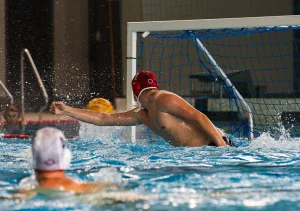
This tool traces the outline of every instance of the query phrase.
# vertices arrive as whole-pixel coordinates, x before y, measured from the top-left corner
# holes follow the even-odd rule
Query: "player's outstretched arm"
[[[106,114],[95,111],[84,109],[75,108],[70,106],[66,106],[63,102],[53,102],[50,108],[50,111],[55,114],[64,114],[77,119],[81,121],[101,126],[127,126],[136,125],[141,123],[139,120],[136,112],[134,112],[134,109],[124,112],[110,114]]]

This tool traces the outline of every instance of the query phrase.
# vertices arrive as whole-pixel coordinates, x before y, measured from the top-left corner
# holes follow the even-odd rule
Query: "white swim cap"
[[[58,129],[49,127],[45,127],[37,131],[32,144],[33,167],[35,170],[48,171],[52,171],[63,170],[67,168],[70,162],[71,158],[71,153],[66,147],[66,139],[62,131]]]

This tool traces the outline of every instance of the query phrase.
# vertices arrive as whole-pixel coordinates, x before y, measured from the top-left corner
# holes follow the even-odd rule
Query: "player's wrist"
[[[64,112],[62,113],[70,113],[70,112],[72,108],[73,107],[67,106],[65,106],[62,111]]]

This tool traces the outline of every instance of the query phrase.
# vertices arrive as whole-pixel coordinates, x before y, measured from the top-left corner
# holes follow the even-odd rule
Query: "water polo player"
[[[55,189],[65,191],[70,191],[74,193],[90,193],[102,191],[107,188],[115,185],[105,182],[78,182],[73,180],[65,175],[65,169],[68,168],[69,164],[71,160],[71,153],[66,145],[66,139],[63,133],[59,130],[55,128],[47,127],[41,129],[37,131],[32,143],[32,149],[33,167],[35,171],[36,179],[38,183],[40,188]]]
[[[19,108],[17,106],[13,105],[9,105],[7,106],[6,106],[2,113],[4,118],[4,121],[0,123],[2,131],[2,132],[10,134],[20,134],[22,131],[23,127],[22,122],[20,118],[21,116],[21,112]]]
[[[85,109],[74,108],[66,105],[62,102],[53,102],[50,109],[54,114],[65,114],[82,121],[101,126],[132,126],[142,124],[147,125],[152,131],[160,136],[169,143],[174,146],[184,146],[197,147],[206,145],[219,146],[234,145],[227,137],[225,133],[213,125],[213,124],[206,115],[196,109],[181,97],[171,92],[158,89],[160,88],[155,75],[151,71],[142,70],[135,75],[132,81],[132,85],[133,93],[138,105],[138,107],[125,112],[109,114],[96,113]]]

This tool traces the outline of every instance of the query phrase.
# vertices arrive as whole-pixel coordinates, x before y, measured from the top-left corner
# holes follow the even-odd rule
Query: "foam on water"
[[[292,138],[288,135],[290,134],[284,134],[280,135],[278,139],[274,138],[270,133],[264,132],[258,137],[252,141],[251,140],[250,148],[254,148],[252,149],[259,148],[273,149],[288,150],[299,150],[300,148],[300,138]]]
[[[83,138],[90,140],[94,140],[96,139],[106,143],[110,143],[111,140],[119,140],[121,136],[122,138],[122,140],[127,140],[127,137],[125,131],[126,131],[126,127],[108,126],[98,126],[91,124],[83,122],[80,123],[80,128],[79,135],[82,139]]]

